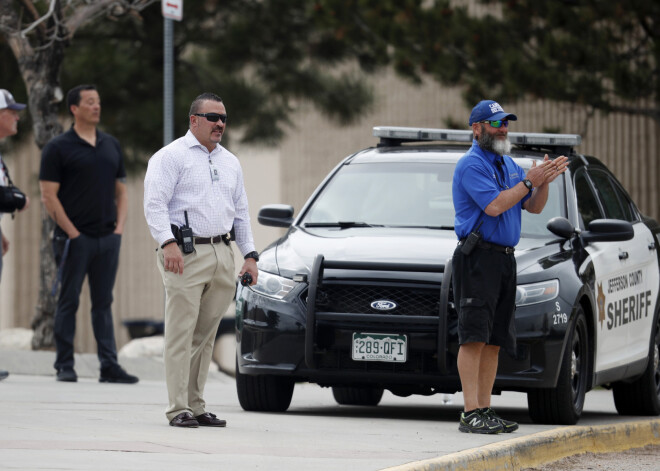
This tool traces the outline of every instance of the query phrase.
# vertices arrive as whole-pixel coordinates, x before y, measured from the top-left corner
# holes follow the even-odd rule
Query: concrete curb
[[[578,426],[564,427],[519,438],[508,440],[431,459],[389,468],[383,471],[495,471],[501,470],[517,471],[558,460],[565,457],[587,452],[598,453],[614,452],[643,447],[650,444],[660,444],[660,419],[654,419],[599,426]]]

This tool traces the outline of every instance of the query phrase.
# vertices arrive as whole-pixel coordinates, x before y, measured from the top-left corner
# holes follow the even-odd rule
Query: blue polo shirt
[[[459,239],[465,238],[483,220],[480,230],[484,241],[504,246],[514,246],[519,242],[521,229],[521,217],[522,205],[531,195],[527,195],[513,207],[496,217],[487,216],[484,210],[498,196],[501,191],[511,188],[520,182],[525,176],[524,170],[509,157],[482,150],[475,139],[473,144],[466,154],[459,159],[454,173],[452,191],[455,210],[455,231]],[[497,165],[498,160],[502,165]]]

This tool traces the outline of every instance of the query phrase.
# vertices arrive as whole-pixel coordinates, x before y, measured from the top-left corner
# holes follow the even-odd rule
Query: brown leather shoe
[[[204,414],[196,416],[195,418],[198,422],[200,426],[224,427],[226,426],[226,420],[218,419],[216,415],[208,412],[204,413]]]
[[[170,422],[170,426],[192,428],[196,428],[200,425],[198,421],[193,417],[191,413],[187,412],[183,412],[174,417]]]

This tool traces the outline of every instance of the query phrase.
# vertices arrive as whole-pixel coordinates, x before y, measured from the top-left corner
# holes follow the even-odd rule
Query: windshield
[[[389,163],[376,163],[353,164],[342,167],[317,197],[304,216],[301,224],[306,227],[327,227],[336,226],[341,228],[377,226],[398,227],[423,227],[453,230],[455,214],[452,199],[452,178],[455,165],[451,163]],[[522,236],[551,236],[546,227],[547,220],[563,214],[564,206],[559,184],[564,179],[557,179],[551,186],[548,202],[543,212],[538,215],[523,211]]]

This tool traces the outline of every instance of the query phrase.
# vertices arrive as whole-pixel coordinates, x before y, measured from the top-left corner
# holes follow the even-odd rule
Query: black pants
[[[101,237],[92,237],[82,234],[77,238],[70,240],[68,255],[64,262],[60,294],[58,299],[54,325],[54,333],[57,351],[54,367],[58,370],[74,367],[74,340],[76,324],[76,314],[79,304],[80,294],[85,276],[87,275],[91,300],[91,319],[98,350],[98,357],[102,370],[117,364],[117,357],[111,306],[113,299],[112,293],[118,265],[121,236],[116,233]],[[63,241],[55,239],[53,243],[56,261],[62,258]]]

